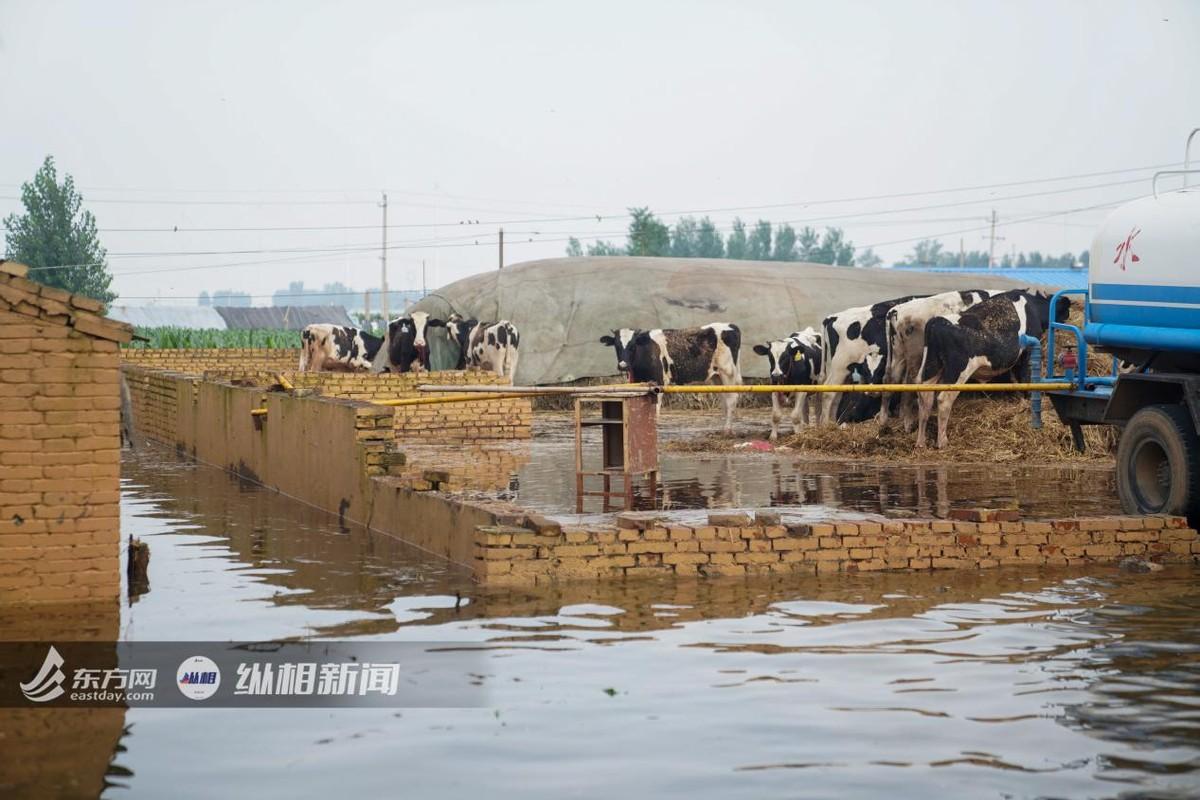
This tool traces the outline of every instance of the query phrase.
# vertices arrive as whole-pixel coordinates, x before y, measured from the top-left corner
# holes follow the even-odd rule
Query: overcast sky
[[[1062,212],[1148,193],[1148,170],[965,192],[829,203],[824,201],[1070,176],[1181,162],[1184,137],[1200,118],[1200,2],[701,2],[697,0],[618,2],[74,2],[0,0],[0,62],[5,116],[0,154],[0,216],[19,209],[19,187],[50,153],[74,177],[97,219],[119,293],[132,304],[154,296],[190,304],[202,289],[235,288],[263,296],[295,279],[312,286],[337,279],[358,288],[379,284],[380,190],[389,193],[390,287],[419,289],[424,259],[431,288],[496,265],[496,228],[507,228],[507,263],[562,255],[567,235],[623,240],[624,208],[646,204],[672,222],[679,212],[707,210],[725,228],[733,217],[841,226],[858,246],[872,245],[889,263],[910,251],[913,238],[941,235],[948,248],[986,249],[985,217],[994,206],[1001,218],[999,250],[1082,251],[1105,211]],[[197,232],[186,228],[319,227],[336,230]],[[1009,225],[1004,221],[1041,215],[1045,220]]]

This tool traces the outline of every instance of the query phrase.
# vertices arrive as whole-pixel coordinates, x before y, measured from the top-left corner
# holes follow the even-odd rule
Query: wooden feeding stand
[[[622,508],[632,509],[634,476],[648,476],[652,498],[656,492],[658,473],[657,442],[657,400],[652,394],[642,396],[626,397],[598,396],[580,397],[575,400],[575,449],[577,513],[582,513],[584,496],[601,496],[605,512],[610,510],[610,498],[619,497],[623,499]],[[599,470],[585,470],[582,433],[585,427],[600,427],[602,446]],[[586,478],[599,476],[602,480],[601,491],[585,490]],[[615,475],[621,479],[621,491],[612,491],[612,480]]]

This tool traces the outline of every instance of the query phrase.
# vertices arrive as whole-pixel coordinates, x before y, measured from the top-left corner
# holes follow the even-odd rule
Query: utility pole
[[[387,271],[387,215],[388,201],[386,192],[382,192],[382,234],[381,267],[381,309],[385,327],[388,322],[388,294]]]
[[[965,258],[964,241],[962,237],[960,237],[960,246],[959,269],[965,267]]]
[[[504,263],[504,232],[502,226],[499,230],[499,269],[503,269]]]
[[[995,256],[994,258],[996,236],[995,231],[997,216],[995,209],[991,211],[990,224],[989,265],[989,269],[995,267]]]
[[[370,313],[370,291],[366,290],[364,293],[364,311],[363,326],[365,330],[369,331],[373,330]]]
[[[423,258],[422,263],[422,297],[427,296],[426,267],[426,262]]]

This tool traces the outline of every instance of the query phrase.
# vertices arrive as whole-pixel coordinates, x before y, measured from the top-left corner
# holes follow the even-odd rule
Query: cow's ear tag
[[[801,361],[803,356],[803,352],[797,352],[794,357],[794,361]]]

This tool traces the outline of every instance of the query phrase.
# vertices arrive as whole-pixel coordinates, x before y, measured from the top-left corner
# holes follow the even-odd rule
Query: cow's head
[[[795,345],[794,341],[789,339],[771,341],[755,345],[753,349],[755,353],[768,359],[771,383],[777,384],[785,382],[789,364],[787,360],[789,348]]]
[[[459,369],[465,368],[468,356],[468,348],[472,332],[479,324],[477,319],[465,319],[457,313],[453,313],[446,319],[445,326],[450,337],[459,347]]]
[[[615,349],[618,368],[629,376],[631,373],[637,347],[648,344],[650,340],[648,332],[643,330],[623,328],[612,330],[612,335],[604,335],[599,340],[602,345],[610,346]]]
[[[426,370],[430,369],[428,341],[426,337],[429,328],[446,326],[445,320],[430,317],[427,312],[414,312],[410,315],[392,320],[388,327],[388,353],[391,363],[397,366],[400,372],[412,371],[414,363]]]

